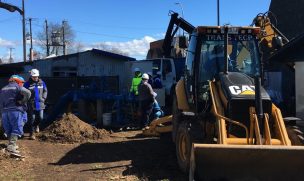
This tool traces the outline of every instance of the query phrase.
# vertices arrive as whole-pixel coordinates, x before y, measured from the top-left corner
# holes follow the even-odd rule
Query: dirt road
[[[187,180],[187,177],[180,172],[176,164],[175,150],[174,145],[170,139],[170,134],[159,138],[147,138],[141,136],[141,131],[128,131],[126,132],[119,132],[111,134],[105,139],[100,139],[92,141],[88,141],[83,143],[65,144],[47,142],[35,140],[30,140],[26,137],[18,141],[20,147],[20,151],[27,157],[23,160],[17,160],[13,158],[8,158],[0,154],[0,163],[1,165],[0,180],[14,180],[18,179],[27,180],[178,180]],[[0,140],[0,145],[3,149],[7,140]]]

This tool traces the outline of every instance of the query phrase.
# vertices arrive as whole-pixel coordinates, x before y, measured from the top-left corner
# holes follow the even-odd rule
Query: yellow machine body
[[[224,116],[225,109],[220,98],[220,91],[214,81],[209,83],[213,106],[212,109],[213,113],[216,118],[217,132],[216,144],[209,144],[193,143],[191,151],[190,168],[189,180],[215,180],[219,179],[236,180],[304,180],[304,174],[303,170],[304,166],[304,146],[291,146],[291,142],[288,136],[286,129],[280,110],[274,105],[272,105],[272,115],[264,115],[265,123],[263,126],[264,134],[260,136],[260,126],[258,122],[254,107],[250,108],[250,127],[247,127],[243,124],[235,120],[232,120]],[[227,133],[227,123],[234,124],[246,130],[246,136],[241,138]],[[274,128],[270,128],[268,123],[271,116],[274,123]]]
[[[161,133],[167,133],[172,131],[172,125],[168,125],[165,123],[170,123],[172,120],[172,115],[168,116],[167,116],[159,118],[154,120],[149,124],[148,128],[144,129],[143,131],[143,135],[148,136],[160,136]]]

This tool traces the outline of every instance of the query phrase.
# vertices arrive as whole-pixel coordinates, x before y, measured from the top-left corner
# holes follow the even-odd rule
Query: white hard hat
[[[135,69],[134,67],[134,72],[136,72],[140,71],[140,69],[136,67]]]
[[[146,73],[145,72],[142,76],[142,79],[146,79],[147,81],[149,79],[149,75]]]
[[[33,69],[30,71],[30,75],[36,77],[37,77],[41,74],[39,74],[39,70],[35,69]]]

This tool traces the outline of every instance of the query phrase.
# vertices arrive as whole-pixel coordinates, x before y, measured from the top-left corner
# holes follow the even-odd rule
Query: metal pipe
[[[228,49],[227,51],[228,45],[228,26],[224,26],[224,73],[227,74],[228,72],[228,60],[229,62],[228,57]]]
[[[213,104],[212,104],[215,116],[219,119],[230,122],[230,123],[235,124],[245,129],[246,135],[247,144],[249,144],[249,132],[247,126],[238,121],[236,121],[221,115],[218,110],[217,106],[218,106],[217,102],[218,102],[216,97],[218,97],[215,92],[214,87],[212,82],[210,81],[209,83],[211,99]],[[226,142],[226,133],[224,133],[220,130],[226,130],[226,128],[224,128],[226,125],[225,123],[218,125],[223,129],[218,130],[220,131],[220,138],[222,141],[222,143]]]
[[[264,125],[264,118],[263,107],[261,93],[261,77],[259,76],[255,76],[254,80],[255,84],[255,107],[258,120],[260,127],[261,133],[265,132],[264,131],[264,127],[260,125]]]

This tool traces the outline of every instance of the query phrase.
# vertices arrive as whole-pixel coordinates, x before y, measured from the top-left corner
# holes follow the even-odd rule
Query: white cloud
[[[158,39],[164,39],[166,33],[159,33],[154,36]]]
[[[106,46],[106,47],[117,49],[123,52],[128,54],[131,57],[133,57],[137,59],[144,59],[146,56],[150,46],[150,42],[156,41],[156,39],[150,36],[146,36],[140,39],[135,39],[130,41],[124,42],[100,42],[92,44],[85,48],[86,49],[97,48]]]
[[[12,47],[16,46],[16,43],[15,43],[11,41],[5,40],[1,38],[0,39],[0,47]]]

